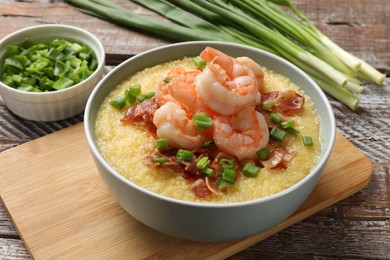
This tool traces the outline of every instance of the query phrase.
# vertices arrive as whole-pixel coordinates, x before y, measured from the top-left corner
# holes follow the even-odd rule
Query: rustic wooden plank
[[[361,107],[355,114],[330,97],[336,116],[338,130],[365,153],[373,162],[373,177],[368,187],[357,194],[329,208],[302,222],[263,241],[232,257],[236,259],[251,259],[275,257],[284,258],[334,258],[339,257],[386,259],[390,253],[377,245],[389,245],[389,224],[390,214],[389,167],[388,163],[389,153],[388,125],[390,125],[389,111],[390,82],[388,78],[384,88],[370,87],[361,97]],[[309,0],[292,0],[323,31],[338,44],[377,67],[389,70],[390,66],[389,10],[390,6],[386,0],[346,0],[342,1],[334,0],[313,2]],[[112,64],[117,64],[135,53],[171,42],[123,28],[78,12],[61,0],[14,1],[10,0],[1,0],[0,5],[0,38],[18,29],[36,24],[51,23],[61,23],[75,25],[91,31],[101,40]],[[43,125],[27,122],[13,115],[0,103],[0,151],[4,150],[75,123],[81,118],[59,125]],[[0,206],[0,259],[25,259],[15,257],[8,248],[16,248],[18,253],[23,252],[19,240],[8,238],[15,235],[15,231],[4,209]],[[11,129],[2,127],[5,121],[22,126],[22,130],[13,135]],[[338,232],[351,235],[348,239],[338,236]],[[361,236],[361,233],[370,239],[357,242]],[[129,1],[122,0],[114,1],[128,6]],[[379,129],[381,135],[377,137],[375,127]],[[360,256],[355,253],[359,248]],[[350,257],[352,251],[356,256]],[[369,130],[364,129],[367,123]],[[360,135],[358,130],[365,134]],[[33,131],[28,131],[25,126]],[[7,249],[5,254],[3,248]],[[383,118],[377,122],[378,118]]]
[[[0,16],[2,21],[0,24],[0,38],[1,38],[15,31],[29,26],[52,23],[66,24],[76,26],[87,30],[93,33],[102,43],[105,49],[106,53],[110,54],[133,55],[149,49],[170,43],[166,40],[155,38],[145,33],[127,29],[100,19],[84,14],[78,11],[73,7],[61,0],[31,2],[33,1],[20,1],[16,2],[11,0],[3,0],[0,4]],[[141,9],[135,4],[125,0],[116,0],[115,2],[133,10],[137,10],[146,15],[151,15],[151,12]]]
[[[330,0],[325,4],[314,4],[308,0],[297,0],[293,1],[326,35],[347,50],[377,67],[384,68],[390,68],[390,54],[387,47],[390,43],[389,35],[390,29],[387,23],[390,6],[383,0],[368,1],[360,0],[346,0],[341,2],[337,0]],[[0,38],[18,29],[33,25],[49,23],[59,23],[77,26],[93,32],[102,42],[108,54],[115,54],[131,55],[172,42],[171,40],[154,37],[150,34],[124,28],[79,12],[62,0],[33,2],[29,1],[21,1],[3,0],[0,6],[0,17],[4,22],[0,23]],[[125,8],[136,10],[143,14],[156,17],[156,15],[126,0],[113,0]]]
[[[22,241],[14,239],[5,239],[0,237],[0,259],[5,260],[30,260],[31,258],[29,254],[25,248],[22,242]]]

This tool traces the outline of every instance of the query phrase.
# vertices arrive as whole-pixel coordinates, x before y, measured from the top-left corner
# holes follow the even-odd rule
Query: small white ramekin
[[[73,26],[53,24],[28,27],[15,32],[7,36],[0,41],[0,73],[2,70],[2,66],[6,52],[6,46],[10,44],[17,44],[21,42],[26,38],[33,43],[45,43],[55,39],[62,39],[88,45],[95,53],[98,63],[98,67],[91,76],[79,83],[66,89],[48,92],[28,92],[15,89],[0,82],[0,94],[5,104],[14,114],[27,119],[37,121],[55,121],[71,117],[80,113],[84,110],[88,98],[91,92],[103,76],[105,61],[105,54],[103,46],[99,40],[92,34],[85,30]]]

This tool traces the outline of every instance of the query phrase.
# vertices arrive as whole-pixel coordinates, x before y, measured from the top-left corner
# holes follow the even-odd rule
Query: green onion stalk
[[[328,94],[334,97],[354,111],[359,104],[359,99],[352,93],[361,93],[364,89],[359,78],[371,81],[379,85],[383,83],[385,76],[367,63],[347,52],[333,42],[316,28],[298,9],[290,0],[169,0],[133,1],[168,19],[167,21],[135,13],[107,0],[66,0],[86,13],[130,28],[134,28],[153,33],[175,40],[211,40],[237,43],[247,45],[267,51],[289,60],[311,76],[316,83]],[[289,7],[298,18],[280,8],[279,6]]]
[[[115,4],[110,1],[104,0],[68,0],[66,1],[78,7],[80,11],[84,12],[90,15],[116,23],[123,26],[138,29],[163,36],[167,36],[172,39],[179,40],[208,40],[213,39],[217,41],[232,41],[237,43],[241,43],[230,36],[223,35],[220,33],[210,32],[210,30],[200,30],[183,26],[175,23],[158,20],[153,18],[138,14],[130,10],[125,9],[119,5]]]

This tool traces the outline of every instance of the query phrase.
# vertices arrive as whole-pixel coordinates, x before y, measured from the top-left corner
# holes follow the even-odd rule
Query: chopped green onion
[[[27,39],[18,45],[10,45],[6,46],[7,51],[3,64],[0,64],[2,68],[0,80],[11,87],[24,91],[39,92],[61,90],[67,88],[76,84],[90,76],[97,67],[98,63],[92,49],[86,45],[82,45],[77,44],[83,52],[76,52],[70,47],[76,44],[66,40],[56,39],[46,43],[40,43],[33,45]]]
[[[158,158],[153,158],[153,162],[156,163],[162,164],[168,161],[168,158],[164,157],[156,157]]]
[[[163,81],[166,83],[169,83],[171,79],[169,77],[166,77],[166,79],[165,77]]]
[[[295,120],[290,119],[290,120],[285,121],[280,123],[283,128],[290,128],[294,126],[295,124]]]
[[[137,99],[137,98],[133,93],[132,94],[130,90],[125,90],[124,97],[125,101],[130,104],[133,105],[136,103]]]
[[[65,77],[58,79],[53,85],[52,87],[57,90],[61,90],[69,87],[73,85],[73,81]]]
[[[193,157],[193,152],[186,150],[183,149],[179,149],[177,152],[176,157],[177,159],[182,161],[191,162]]]
[[[4,67],[7,68],[8,66],[13,67],[19,70],[23,70],[23,66],[21,62],[13,58],[8,58],[6,59],[5,60]]]
[[[303,143],[305,146],[313,146],[313,141],[311,137],[309,136],[304,136],[302,137]]]
[[[124,94],[124,99],[125,97],[126,102],[132,105],[136,104],[137,98],[141,93],[141,85],[139,84],[137,84],[132,86],[127,90],[126,90]]]
[[[232,169],[228,168],[223,168],[222,175],[222,179],[227,182],[233,184],[235,181],[236,172]]]
[[[129,92],[135,96],[137,97],[137,96],[141,94],[141,85],[139,84],[135,84],[137,85],[134,85],[129,88]]]
[[[205,68],[207,64],[205,60],[199,56],[195,56],[197,57],[193,58],[193,62],[197,68],[201,69]]]
[[[286,132],[294,136],[298,136],[300,133],[300,131],[294,128],[290,127],[289,127],[285,129]]]
[[[155,142],[155,147],[158,149],[166,149],[168,146],[168,142],[166,138],[160,138],[162,139],[157,139]]]
[[[215,144],[216,143],[212,140],[208,141],[207,141],[202,144],[202,148],[210,148],[214,146]]]
[[[242,173],[247,177],[252,177],[252,178],[257,176],[260,171],[260,168],[248,162],[248,163],[244,164],[246,165],[242,168]]]
[[[213,176],[215,172],[214,171],[212,168],[207,167],[205,168],[204,168],[200,171],[206,175],[206,176],[211,177]]]
[[[275,106],[276,103],[273,101],[270,101],[266,102],[263,106],[263,110],[269,110],[274,106]]]
[[[280,123],[282,119],[282,116],[279,114],[275,113],[271,113],[269,117],[271,118],[269,119],[277,123]]]
[[[141,102],[146,101],[144,100],[151,99],[153,96],[154,98],[155,93],[156,92],[148,92],[150,93],[143,94],[138,96],[138,100]]]
[[[282,130],[276,126],[274,127],[273,127],[270,133],[270,137],[274,140],[278,142],[280,142],[284,141],[284,140],[286,136],[286,132]]]
[[[266,148],[264,148],[256,152],[256,154],[260,160],[266,160],[268,158],[269,154],[269,150]]]
[[[124,107],[126,106],[126,102],[124,98],[119,96],[114,99],[115,100],[110,101],[110,105],[120,110]]]
[[[231,169],[233,169],[235,165],[233,161],[232,160],[223,158],[224,159],[221,159],[219,163],[222,166],[220,167]]]
[[[221,189],[227,188],[227,187],[231,186],[231,183],[224,180],[222,176],[219,179],[218,177],[217,184],[216,182],[218,188]]]
[[[193,123],[196,128],[200,131],[205,130],[203,129],[209,128],[211,127],[213,122],[211,118],[205,113],[201,113],[199,114],[195,114],[193,117]]]
[[[210,160],[208,156],[205,156],[203,157],[198,161],[196,165],[198,169],[203,170],[201,169],[207,168],[205,167],[209,164]]]

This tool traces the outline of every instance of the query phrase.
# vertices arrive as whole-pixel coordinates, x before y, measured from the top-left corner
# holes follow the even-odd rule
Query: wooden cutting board
[[[170,237],[153,230],[138,222],[124,211],[113,199],[96,169],[85,138],[82,123],[0,153],[0,195],[5,206],[32,257],[36,259],[140,259],[145,258],[156,259],[189,258],[208,259],[225,258],[248,247],[349,196],[366,186],[370,179],[372,171],[371,163],[367,157],[338,132],[335,145],[330,159],[316,188],[305,202],[295,213],[282,223],[266,231],[241,240],[217,243],[195,242]]]

